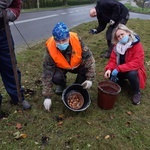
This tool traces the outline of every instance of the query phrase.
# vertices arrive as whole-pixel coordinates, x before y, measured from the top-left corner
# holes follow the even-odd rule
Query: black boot
[[[57,95],[61,95],[66,87],[66,84],[62,84],[64,85],[57,85],[55,91],[55,92]]]

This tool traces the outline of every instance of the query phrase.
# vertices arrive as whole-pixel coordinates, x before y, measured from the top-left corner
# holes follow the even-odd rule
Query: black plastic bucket
[[[79,84],[72,84],[72,85],[68,87],[63,91],[62,96],[62,100],[66,107],[71,110],[74,111],[79,111],[77,112],[82,111],[83,111],[87,109],[90,105],[91,102],[88,91],[86,89],[82,89],[84,88]],[[81,108],[77,109],[73,109],[73,108],[69,106],[68,102],[68,98],[67,100],[69,94],[74,93],[72,92],[76,92],[80,94],[81,94],[84,100],[84,102]]]
[[[103,82],[99,82],[98,85],[98,106],[103,109],[112,109],[117,99],[117,97],[121,90],[121,87],[117,84],[111,81],[101,81]]]

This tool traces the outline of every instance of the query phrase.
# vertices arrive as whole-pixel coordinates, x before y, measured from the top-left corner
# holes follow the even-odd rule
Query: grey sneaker
[[[141,93],[139,92],[135,94],[134,93],[133,100],[133,104],[136,105],[140,104],[141,97]]]
[[[61,95],[63,91],[65,88],[65,86],[63,86],[57,85],[56,90],[55,88],[55,92],[57,95]]]
[[[22,104],[23,109],[26,110],[31,108],[31,105],[27,102],[29,101],[23,100],[21,106]]]

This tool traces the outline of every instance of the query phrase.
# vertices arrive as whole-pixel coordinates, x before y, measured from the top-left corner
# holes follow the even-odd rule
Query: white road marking
[[[42,17],[41,17],[30,19],[19,21],[15,21],[15,24],[19,24],[28,22],[35,21],[48,18],[59,16],[60,14],[63,15],[68,14],[66,13],[61,13],[59,14],[55,14]],[[83,10],[75,10],[73,11],[67,12],[71,14],[72,13],[76,12],[83,11]],[[14,24],[10,22],[10,25],[12,25]],[[86,10],[84,10],[84,11],[85,11]]]

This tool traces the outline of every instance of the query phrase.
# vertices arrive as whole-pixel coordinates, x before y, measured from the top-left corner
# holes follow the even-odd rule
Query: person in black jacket
[[[127,22],[129,18],[129,10],[121,3],[115,0],[98,0],[96,6],[97,7],[92,8],[89,13],[91,17],[97,17],[98,21],[99,24],[97,28],[93,29],[90,29],[90,33],[92,34],[96,34],[101,32],[106,28],[107,24],[109,24],[108,28],[106,32],[106,37],[108,48],[108,49],[106,53],[101,55],[101,57],[108,58],[109,58],[113,47],[113,44],[111,43],[112,33],[113,29],[120,23],[124,24],[124,26]]]

